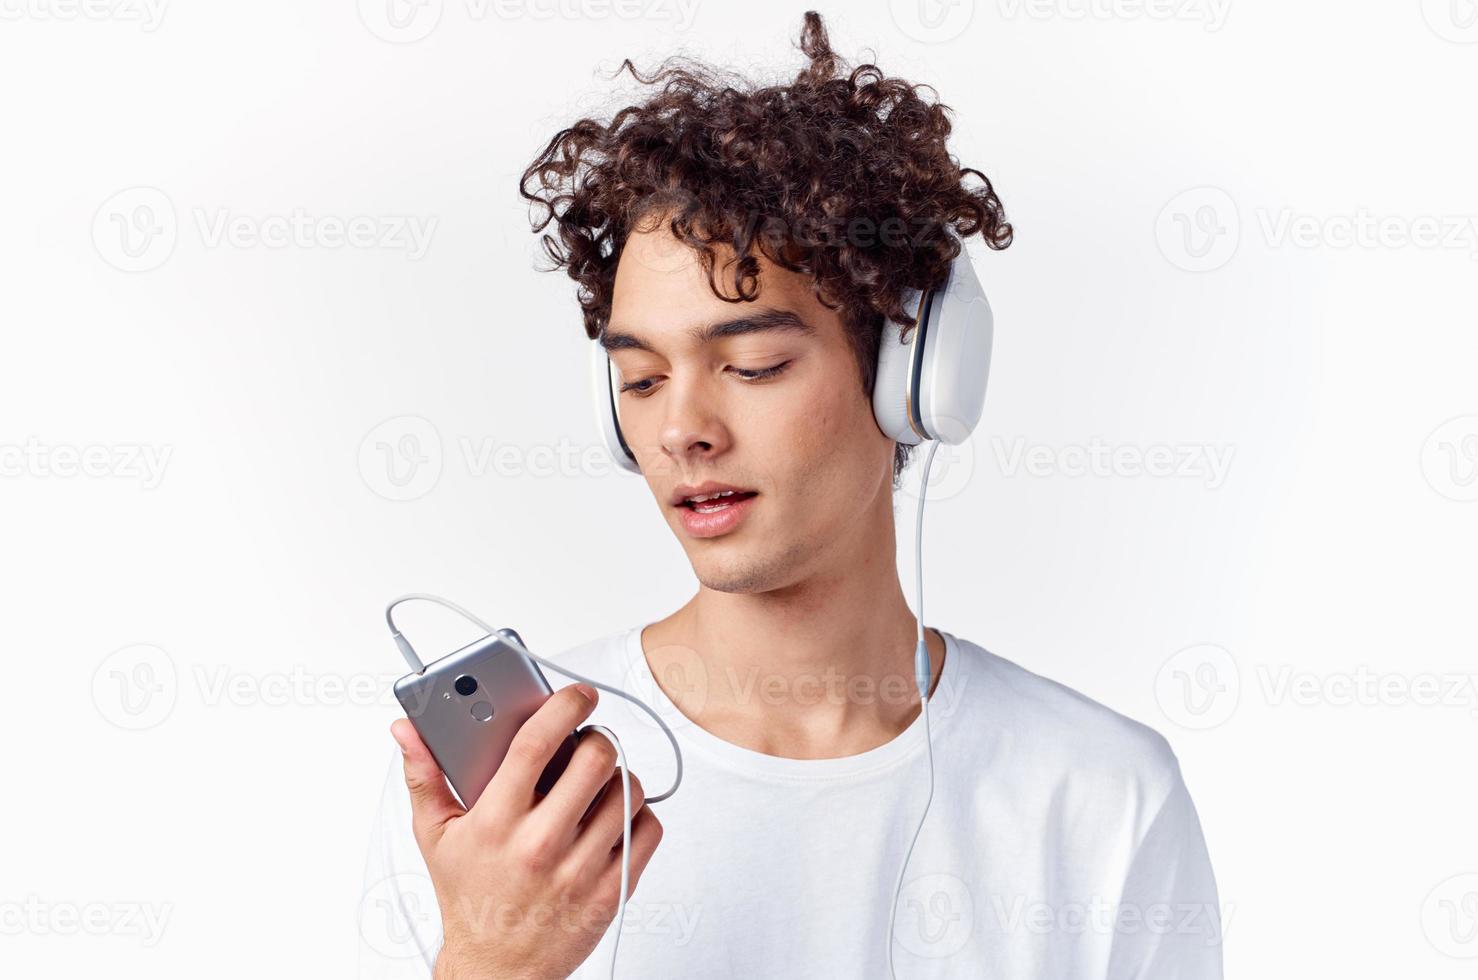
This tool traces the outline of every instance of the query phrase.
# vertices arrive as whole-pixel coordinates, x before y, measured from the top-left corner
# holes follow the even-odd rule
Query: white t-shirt
[[[1217,980],[1222,976],[1220,908],[1199,821],[1171,749],[1158,733],[943,630],[947,654],[928,710],[935,770],[934,800],[909,864],[897,918],[895,961],[899,980],[930,978]],[[895,739],[858,755],[813,761],[769,756],[722,740],[685,718],[653,681],[636,627],[601,638],[551,659],[645,699],[673,729],[683,750],[685,779],[673,798],[655,805],[665,836],[641,878],[623,918],[616,975],[627,978],[886,978],[888,923],[897,874],[924,803],[928,777],[923,715]],[[399,755],[395,752],[372,845],[360,914],[361,978],[428,978],[442,936],[435,897],[412,833]],[[604,691],[590,720],[615,730],[648,793],[662,792],[674,772],[671,748],[649,716]],[[614,925],[573,977],[587,980],[607,976]],[[556,688],[569,681],[548,672]]]

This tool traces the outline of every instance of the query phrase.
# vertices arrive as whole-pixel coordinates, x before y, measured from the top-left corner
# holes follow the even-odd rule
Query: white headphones
[[[872,402],[875,419],[882,432],[896,442],[913,445],[929,440],[958,445],[967,439],[981,416],[990,366],[993,335],[993,314],[963,244],[942,287],[934,290],[907,290],[903,298],[904,309],[914,309],[917,322],[905,342],[898,322],[886,321],[882,333]],[[619,375],[598,339],[592,343],[592,391],[598,427],[607,450],[620,468],[639,474],[640,468],[622,433],[618,414]]]

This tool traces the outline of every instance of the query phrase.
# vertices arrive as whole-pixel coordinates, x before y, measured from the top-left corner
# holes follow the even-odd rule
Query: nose
[[[692,464],[718,455],[730,446],[730,435],[723,421],[720,408],[704,379],[694,377],[680,381],[675,377],[668,382],[659,439],[664,457],[674,464],[690,469]]]

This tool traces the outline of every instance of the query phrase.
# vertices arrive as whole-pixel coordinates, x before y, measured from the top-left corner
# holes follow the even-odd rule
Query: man
[[[1153,732],[942,629],[926,631],[932,668],[928,740],[912,673],[917,624],[895,570],[894,489],[907,453],[879,431],[869,400],[882,317],[902,319],[901,290],[937,286],[961,238],[979,233],[994,248],[1010,243],[1010,226],[988,180],[947,156],[948,119],[912,86],[867,66],[842,76],[818,16],[808,13],[800,44],[811,64],[790,86],[749,87],[699,66],[666,67],[658,94],[605,125],[586,119],[556,136],[525,176],[524,191],[558,225],[547,251],[579,283],[587,328],[619,370],[621,430],[700,584],[692,599],[664,619],[599,638],[558,658],[572,670],[645,697],[677,731],[686,776],[675,797],[635,813],[631,847],[632,897],[620,921],[618,970],[623,977],[887,977],[894,888],[934,770],[934,795],[898,901],[893,955],[898,977],[1220,978],[1220,930],[1216,889],[1195,811],[1167,743]],[[668,784],[673,765],[662,733],[622,700],[574,684],[560,689],[523,728],[499,775],[470,812],[461,809],[408,721],[395,722],[405,784],[388,787],[366,884],[416,955],[403,960],[367,951],[364,974],[456,977],[605,977],[616,929],[622,811],[613,747],[588,735],[547,798],[532,788],[563,734],[588,722],[615,729],[633,766],[633,801]],[[815,218],[838,215],[878,220],[817,235]]]

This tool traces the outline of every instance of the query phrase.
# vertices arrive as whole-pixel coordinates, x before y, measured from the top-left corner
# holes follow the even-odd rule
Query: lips
[[[711,481],[697,486],[685,485],[675,488],[671,500],[673,505],[681,509],[681,522],[691,537],[708,538],[728,533],[737,528],[752,507],[759,492],[749,489]]]

